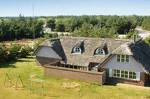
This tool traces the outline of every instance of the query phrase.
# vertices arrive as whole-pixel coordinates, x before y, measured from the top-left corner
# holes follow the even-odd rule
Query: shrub
[[[5,46],[1,44],[0,45],[0,63],[2,63],[6,62],[7,56],[7,50]]]
[[[22,58],[26,58],[29,54],[30,56],[32,51],[33,51],[31,47],[29,46],[22,46],[20,50],[19,57]]]
[[[16,60],[19,56],[19,52],[21,48],[21,46],[17,44],[14,44],[14,46],[13,44],[11,48],[8,48],[9,53],[8,51],[9,54],[8,55],[8,61],[11,60]]]

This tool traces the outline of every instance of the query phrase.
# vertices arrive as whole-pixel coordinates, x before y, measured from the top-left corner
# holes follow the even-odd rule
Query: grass
[[[28,58],[26,59],[21,59],[16,62],[13,62],[9,64],[0,65],[0,75],[1,75],[0,80],[0,88],[1,86],[0,93],[0,99],[150,99],[150,87],[149,89],[134,87],[126,87],[118,86],[104,85],[102,86],[95,84],[88,83],[80,81],[75,81],[67,79],[62,78],[50,77],[45,77],[43,72],[43,68],[38,66],[36,66],[35,60],[32,58]],[[6,73],[8,73],[10,77],[12,82],[15,84],[16,80],[18,79],[18,75],[20,75],[24,85],[26,86],[23,88],[16,89],[14,86],[10,87],[5,87],[4,85],[4,81],[7,76],[6,77]],[[71,82],[69,83],[75,82],[79,84],[80,86],[73,88],[65,88],[61,85],[66,82]],[[44,80],[44,82],[43,83],[32,82],[32,87],[30,86],[31,84],[30,80],[29,80],[31,75],[34,77],[33,75],[36,75],[36,78]],[[41,88],[42,84],[44,85],[44,92]],[[7,85],[8,84],[9,86],[8,80],[5,84]],[[21,83],[18,83],[18,85],[21,85]],[[44,94],[42,94],[43,91]],[[7,68],[4,67],[6,66]]]

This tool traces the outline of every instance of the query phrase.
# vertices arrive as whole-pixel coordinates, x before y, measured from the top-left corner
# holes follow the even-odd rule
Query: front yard
[[[71,80],[62,78],[50,77],[44,77],[43,68],[38,66],[36,66],[35,59],[30,57],[30,58],[25,59],[21,59],[16,62],[13,62],[9,64],[6,64],[0,65],[0,76],[1,74],[0,81],[0,87],[1,85],[0,94],[0,99],[150,99],[150,88],[145,88],[129,86],[125,85],[117,86],[105,85],[101,86],[96,84],[92,84],[84,82]],[[24,84],[22,86],[21,80]],[[13,83],[11,85],[10,81],[11,82]],[[25,87],[21,88],[23,86]]]

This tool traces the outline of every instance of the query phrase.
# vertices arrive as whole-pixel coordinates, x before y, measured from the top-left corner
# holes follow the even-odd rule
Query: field
[[[16,62],[12,62],[8,64],[6,64],[0,65],[0,76],[1,74],[0,81],[0,99],[150,99],[150,88],[145,88],[133,86],[123,85],[112,86],[110,85],[105,85],[101,86],[96,84],[92,84],[80,81],[75,81],[67,79],[62,78],[50,77],[45,77],[43,72],[43,68],[38,66],[36,66],[35,59],[31,57],[30,57],[26,59],[21,59]],[[20,82],[22,81],[23,83]]]

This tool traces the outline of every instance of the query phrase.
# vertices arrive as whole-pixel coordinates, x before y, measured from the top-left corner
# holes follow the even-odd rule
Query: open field
[[[79,81],[75,81],[62,78],[50,77],[44,77],[43,73],[43,69],[40,67],[36,66],[35,60],[32,58],[29,58],[25,59],[21,59],[16,62],[13,62],[9,64],[6,64],[0,65],[0,76],[1,74],[0,81],[0,89],[1,87],[0,94],[0,99],[150,99],[150,88],[144,88],[132,86],[122,85],[116,86],[106,85],[100,86],[96,84],[92,84],[84,82]],[[16,86],[21,87],[22,85],[21,80],[22,80],[25,87],[23,88],[16,88]],[[13,83],[11,87],[9,81]],[[21,79],[18,78],[19,74]],[[17,79],[18,81],[17,85],[16,83]],[[45,87],[40,87],[43,85]],[[8,74],[8,76],[5,75]],[[10,80],[8,78],[9,76]],[[6,83],[5,81],[6,78]]]

